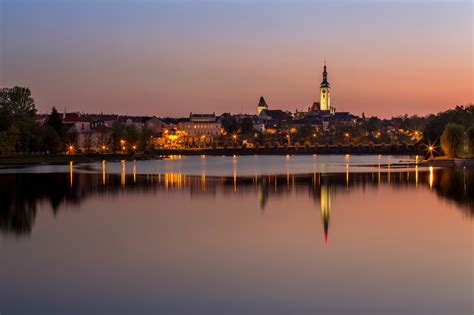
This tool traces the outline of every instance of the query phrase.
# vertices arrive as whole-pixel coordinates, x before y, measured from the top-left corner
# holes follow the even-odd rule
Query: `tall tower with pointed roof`
[[[327,79],[327,69],[326,62],[324,63],[323,80],[320,86],[320,109],[323,110],[331,111],[330,92],[330,85]]]
[[[257,106],[257,114],[260,114],[263,110],[267,110],[268,109],[268,105],[266,103],[266,101],[265,101],[263,96],[261,96],[259,100],[259,102]]]

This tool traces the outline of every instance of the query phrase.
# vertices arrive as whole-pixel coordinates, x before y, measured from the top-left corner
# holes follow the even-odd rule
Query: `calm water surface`
[[[474,172],[466,169],[431,169],[407,165],[410,157],[359,157],[350,156],[260,157],[190,157],[156,161],[80,164],[1,170],[0,177],[0,310],[1,315],[18,314],[397,314],[473,315],[473,298]]]

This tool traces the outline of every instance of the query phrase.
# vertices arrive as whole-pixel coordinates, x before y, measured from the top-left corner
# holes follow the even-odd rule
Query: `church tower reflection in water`
[[[321,197],[320,196],[321,208],[321,215],[323,223],[324,231],[324,242],[327,247],[328,241],[329,221],[330,217],[331,205],[331,199],[330,190],[327,184],[323,184],[321,187],[321,193],[320,191]]]

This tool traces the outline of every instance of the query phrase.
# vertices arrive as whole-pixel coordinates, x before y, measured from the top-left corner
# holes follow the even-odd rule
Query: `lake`
[[[236,157],[172,156],[163,160],[44,165],[0,170],[0,311],[1,315],[22,314],[333,314],[391,314],[473,315],[474,251],[474,170],[431,168],[418,165],[415,156],[317,156],[240,156]]]

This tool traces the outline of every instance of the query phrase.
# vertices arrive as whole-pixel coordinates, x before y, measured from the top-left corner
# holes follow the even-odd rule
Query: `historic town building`
[[[320,110],[333,112],[332,111],[331,105],[330,90],[330,85],[327,79],[327,67],[325,62],[324,66],[323,77],[323,81],[321,82],[320,89]]]
[[[320,85],[320,93],[319,102],[314,102],[312,106],[307,110],[313,112],[323,112],[331,115],[335,114],[336,110],[331,104],[331,100],[330,85],[328,81],[327,76],[328,76],[326,63],[324,63],[323,75],[323,79]]]
[[[217,137],[221,135],[221,122],[217,120],[215,114],[192,114],[191,112],[189,119],[178,122],[178,130],[184,132],[185,136],[185,143],[190,144],[201,144],[210,143]]]
[[[268,106],[263,96],[261,96],[259,102],[257,106],[257,115],[258,115],[263,111],[268,109]]]

